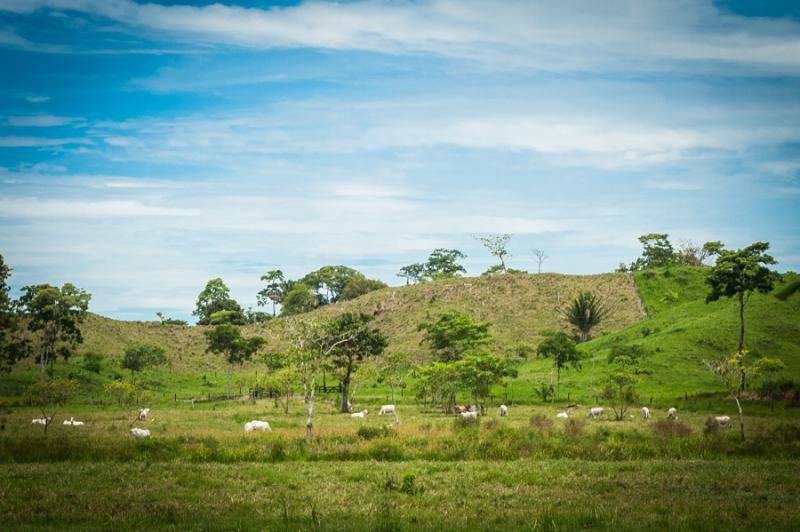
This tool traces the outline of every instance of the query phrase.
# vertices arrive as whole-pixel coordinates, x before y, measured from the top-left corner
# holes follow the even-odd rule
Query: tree
[[[456,402],[456,394],[461,384],[460,375],[455,363],[449,362],[436,362],[418,367],[412,372],[417,380],[417,398],[423,400],[430,398],[430,405],[435,406],[440,406],[445,414],[452,412]]]
[[[469,355],[454,363],[461,381],[465,387],[471,391],[474,398],[474,404],[481,406],[481,412],[485,412],[486,401],[490,394],[491,386],[500,382],[504,377],[509,375],[507,362],[485,349],[481,349],[474,354]]]
[[[566,311],[565,315],[570,324],[577,328],[579,332],[579,342],[585,342],[590,336],[591,330],[599,324],[608,314],[607,310],[600,299],[588,290],[580,293],[572,302]]]
[[[70,398],[76,394],[80,386],[79,382],[72,379],[59,377],[55,377],[47,380],[40,380],[29,387],[28,392],[28,400],[39,408],[45,421],[44,426],[44,433],[47,434],[48,427],[52,422],[58,408],[63,406]]]
[[[640,236],[638,240],[642,243],[643,247],[642,256],[631,264],[631,271],[635,271],[650,268],[667,266],[675,261],[675,255],[673,247],[669,240],[669,234],[650,233]]]
[[[635,388],[639,380],[639,375],[636,371],[635,362],[628,356],[621,355],[613,359],[615,366],[608,375],[607,380],[607,385],[604,391],[603,396],[607,399],[617,399],[619,402],[619,410],[616,405],[612,404],[616,420],[620,421],[624,419],[627,406],[635,399]]]
[[[425,277],[432,279],[437,279],[457,277],[460,273],[466,273],[465,268],[456,261],[466,258],[466,255],[455,249],[450,249],[438,248],[433,251],[429,257],[425,265]]]
[[[512,234],[499,234],[495,235],[479,236],[474,237],[489,251],[491,255],[496,256],[500,262],[500,267],[504,273],[507,269],[505,258],[511,258],[507,250],[507,244],[513,236]]]
[[[723,248],[723,244],[719,241],[707,242],[701,246],[690,241],[685,241],[680,244],[679,249],[676,255],[676,261],[680,264],[699,267],[704,265],[705,261],[712,257],[720,254]]]
[[[19,305],[27,322],[28,329],[35,337],[35,351],[40,367],[40,380],[44,383],[46,367],[54,364],[58,355],[65,359],[69,358],[76,345],[83,342],[80,326],[85,318],[91,295],[67,282],[60,288],[45,284],[35,285],[23,287]]]
[[[436,322],[422,322],[417,329],[424,332],[423,342],[428,344],[437,360],[444,362],[449,362],[460,360],[466,354],[480,347],[493,343],[494,340],[489,331],[491,322],[477,322],[470,315],[454,310],[440,313]]]
[[[276,370],[267,377],[264,382],[265,387],[273,391],[278,399],[282,402],[284,413],[288,414],[290,400],[300,378],[299,371],[294,367],[288,366]]]
[[[537,260],[537,273],[541,274],[542,270],[542,265],[545,260],[549,258],[545,251],[537,248],[532,248],[531,250]]]
[[[196,304],[196,308],[193,314],[198,317],[198,325],[216,325],[227,323],[238,325],[243,325],[247,323],[246,317],[240,305],[230,297],[228,288],[221,278],[216,278],[209,281],[199,295]]]
[[[264,344],[265,340],[260,337],[254,337],[246,338],[242,336],[238,327],[229,323],[224,323],[204,332],[208,344],[207,351],[212,353],[224,355],[228,364],[227,378],[226,397],[230,399],[233,369],[235,364],[241,365],[252,357]]]
[[[308,274],[299,281],[318,293],[320,302],[323,305],[337,302],[345,288],[352,281],[358,279],[364,279],[364,275],[356,270],[342,265],[328,265]]]
[[[271,301],[273,308],[273,316],[276,316],[276,306],[282,303],[283,299],[291,287],[288,285],[283,273],[281,270],[273,270],[262,276],[259,280],[267,282],[267,287],[258,292],[257,299],[259,305],[265,305]]]
[[[560,399],[560,374],[561,370],[570,367],[580,370],[582,366],[580,365],[581,355],[574,341],[573,342],[565,332],[558,332],[551,335],[540,344],[537,350],[537,354],[541,357],[552,358],[554,367],[557,373],[557,382],[554,400]]]
[[[316,294],[304,283],[298,281],[284,297],[281,311],[281,315],[286,316],[308,312],[319,306],[319,300]]]
[[[767,293],[771,291],[779,277],[777,273],[769,269],[766,265],[776,264],[775,258],[765,253],[769,248],[769,243],[763,242],[756,242],[742,249],[733,251],[722,251],[715,264],[704,281],[711,287],[711,291],[706,298],[706,303],[718,300],[722,297],[737,298],[739,306],[739,320],[740,324],[738,346],[737,351],[741,352],[744,348],[745,324],[745,307],[753,292]]]
[[[378,330],[369,326],[373,318],[369,314],[347,312],[336,317],[327,324],[326,335],[332,338],[349,338],[349,340],[338,345],[326,353],[333,367],[341,373],[342,391],[341,412],[345,413],[350,411],[348,401],[352,374],[357,371],[359,366],[366,358],[380,355],[388,344],[384,335]]]
[[[256,324],[263,323],[273,318],[273,316],[266,312],[254,310],[252,307],[248,307],[248,309],[244,312],[246,319],[247,324]]]
[[[387,284],[379,280],[363,278],[357,278],[350,281],[345,287],[341,294],[339,299],[343,301],[355,299],[370,292],[389,287]]]
[[[706,361],[706,364],[712,373],[721,379],[730,395],[734,400],[737,407],[741,440],[745,439],[743,410],[741,404],[740,398],[746,383],[751,382],[762,375],[775,372],[786,367],[780,359],[762,357],[751,363],[747,360],[747,352],[743,350],[736,352],[732,358],[710,362]]]
[[[389,385],[391,393],[391,403],[395,405],[395,391],[397,387],[404,385],[406,379],[410,372],[411,368],[410,358],[407,354],[399,353],[389,353],[379,359],[378,382]]]
[[[148,367],[159,366],[167,363],[167,358],[164,349],[159,346],[141,343],[137,343],[126,348],[121,363],[122,368],[131,371],[131,377],[132,383],[135,379],[135,373],[143,370]]]
[[[0,255],[0,373],[9,373],[16,362],[23,357],[28,347],[27,343],[19,337],[20,323],[11,298],[9,294],[10,288],[7,281],[11,274],[11,268],[6,265],[2,255]]]
[[[425,264],[415,263],[401,268],[397,276],[406,279],[406,285],[413,283],[415,284],[425,280],[426,269]]]

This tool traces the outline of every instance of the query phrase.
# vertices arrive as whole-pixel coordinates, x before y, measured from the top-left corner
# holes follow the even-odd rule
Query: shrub
[[[105,358],[103,354],[91,351],[84,353],[83,358],[83,362],[82,367],[88,371],[96,373],[100,373],[102,369],[102,364]]]
[[[369,449],[369,455],[374,459],[380,461],[401,461],[404,457],[403,449],[389,442],[379,442]]]
[[[357,430],[357,436],[365,440],[370,440],[381,437],[390,435],[390,429],[385,426],[379,427],[363,425]]]
[[[553,428],[553,421],[549,418],[542,414],[538,414],[531,417],[529,421],[530,427],[540,432],[552,432]]]

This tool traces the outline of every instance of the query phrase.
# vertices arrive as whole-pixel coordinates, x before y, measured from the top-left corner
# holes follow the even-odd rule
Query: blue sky
[[[452,0],[379,2],[136,2],[129,0],[0,0],[0,252],[14,269],[12,285],[73,282],[93,293],[93,311],[123,319],[153,319],[155,311],[188,318],[197,294],[208,279],[221,275],[243,306],[254,305],[260,274],[278,267],[294,278],[325,264],[346,264],[395,285],[400,266],[423,260],[435,247],[455,247],[466,252],[469,275],[480,274],[493,261],[474,239],[474,234],[511,232],[512,267],[535,270],[531,247],[547,250],[546,270],[568,273],[606,272],[638,256],[638,234],[667,231],[675,242],[721,240],[732,248],[767,239],[782,270],[800,269],[800,9],[796,2],[553,2]]]

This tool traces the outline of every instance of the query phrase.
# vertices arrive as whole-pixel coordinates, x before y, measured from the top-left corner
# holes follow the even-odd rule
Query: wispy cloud
[[[48,115],[30,115],[26,116],[10,116],[6,118],[6,122],[9,126],[16,127],[55,127],[67,125],[74,123],[77,119],[67,117]]]
[[[147,205],[137,201],[114,200],[102,201],[72,201],[48,199],[19,198],[0,198],[0,217],[37,218],[109,218],[194,216],[193,210]]]
[[[79,144],[92,144],[92,140],[85,138],[64,137],[60,138],[34,137],[23,136],[6,136],[0,138],[0,148],[33,148],[61,146]]]
[[[25,98],[27,102],[32,103],[43,103],[51,100],[51,97],[46,96],[42,96],[30,95]]]

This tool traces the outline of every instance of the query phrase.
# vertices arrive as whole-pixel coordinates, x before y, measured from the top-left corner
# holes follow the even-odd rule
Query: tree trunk
[[[744,315],[745,302],[744,299],[744,292],[739,292],[739,310],[740,328],[739,335],[738,352],[742,351],[744,347],[744,336],[745,332]]]
[[[233,370],[232,365],[229,365],[227,372],[227,380],[226,395],[227,399],[231,399],[231,394],[232,374]]]
[[[558,366],[557,369],[557,379],[556,396],[556,400],[560,400],[560,366]]]
[[[287,390],[286,394],[285,395],[284,410],[284,414],[288,414],[289,407],[289,403],[291,392],[291,390]]]
[[[352,363],[349,362],[347,368],[344,378],[342,382],[342,392],[341,413],[350,413],[349,402],[349,394],[351,375],[352,367]]]
[[[304,392],[306,408],[306,422],[305,426],[306,430],[306,440],[310,443],[312,436],[312,422],[315,393],[315,374],[312,373],[311,380],[310,393],[304,381]]]
[[[391,384],[390,383],[391,395],[391,400],[392,404],[395,404],[395,386]]]
[[[745,439],[743,413],[742,408],[738,396],[734,395],[734,399],[737,405],[738,412],[738,416],[740,428],[740,433],[742,441],[746,440]]]

